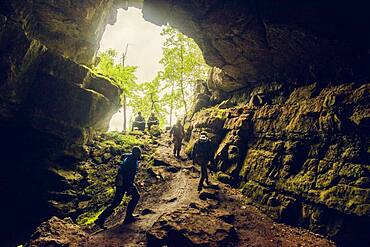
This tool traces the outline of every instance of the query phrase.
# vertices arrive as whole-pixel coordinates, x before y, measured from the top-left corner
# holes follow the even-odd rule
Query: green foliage
[[[96,73],[98,73],[108,78],[123,90],[123,94],[129,98],[128,105],[132,108],[134,115],[140,111],[146,119],[154,111],[159,119],[160,126],[163,126],[167,115],[170,114],[172,119],[173,112],[184,109],[186,113],[193,100],[193,93],[195,84],[197,80],[206,80],[209,69],[205,62],[201,51],[195,42],[191,39],[170,26],[166,26],[163,30],[161,34],[166,40],[163,46],[163,56],[160,62],[163,66],[163,70],[158,72],[155,78],[151,81],[139,84],[135,75],[136,66],[123,66],[114,62],[119,58],[117,52],[112,49],[99,54],[97,66],[91,69]]]
[[[151,135],[155,137],[159,137],[161,134],[161,129],[157,126],[152,126],[149,132],[150,134]]]
[[[161,101],[161,78],[157,75],[152,81],[143,83],[139,85],[137,89],[138,93],[132,96],[129,106],[131,106],[135,114],[138,112],[142,112],[143,116],[145,117],[149,116],[154,111],[159,120],[161,127],[164,123],[167,112],[164,106]]]
[[[136,70],[138,66],[127,66],[123,67],[122,64],[116,64],[115,61],[118,57],[117,51],[110,49],[105,52],[99,53],[98,58],[98,62],[97,66],[93,67],[92,70],[97,73],[109,78],[112,82],[122,89],[124,94],[128,97],[133,97],[133,96],[138,85],[137,81],[137,77],[135,75]]]
[[[148,117],[151,112],[155,112],[162,127],[168,114],[172,116],[174,111],[179,111],[181,108],[188,112],[188,106],[191,105],[194,87],[197,80],[206,80],[209,69],[205,62],[200,49],[194,41],[170,26],[166,26],[160,34],[166,38],[163,48],[163,56],[160,62],[163,66],[163,70],[158,72],[155,78],[151,81],[138,85],[136,89],[137,93],[132,96],[129,104],[132,108],[134,113],[142,112],[143,116]]]
[[[158,74],[164,83],[164,87],[163,89],[165,93],[162,98],[162,103],[168,105],[169,109],[177,110],[184,108],[185,112],[188,112],[188,107],[193,100],[193,93],[196,80],[205,80],[208,74],[209,68],[205,62],[201,51],[195,42],[191,39],[170,26],[166,26],[160,35],[167,37],[163,47],[163,57],[160,61],[164,68],[164,70]]]
[[[133,146],[143,146],[147,144],[145,139],[141,138],[139,138],[133,135],[123,134],[119,132],[115,131],[111,131],[113,132],[108,132],[105,134],[107,139],[107,141],[111,141],[115,143],[117,145],[121,146],[125,149],[130,148]]]

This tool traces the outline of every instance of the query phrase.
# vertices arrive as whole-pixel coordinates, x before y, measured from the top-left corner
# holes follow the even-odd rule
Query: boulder
[[[215,216],[209,211],[202,210],[196,207],[175,210],[176,211],[162,215],[153,225],[147,233],[148,246],[161,246],[165,245],[169,246],[178,246],[178,243],[181,243],[181,246],[230,246],[237,241],[236,233],[234,227],[230,224],[220,219],[221,218],[229,219],[226,214]]]
[[[83,246],[88,239],[88,235],[77,225],[72,222],[71,219],[65,219],[63,220],[56,217],[53,217],[47,221],[42,223],[36,230],[32,235],[30,240],[27,246],[33,247],[46,246],[67,246],[74,247]]]

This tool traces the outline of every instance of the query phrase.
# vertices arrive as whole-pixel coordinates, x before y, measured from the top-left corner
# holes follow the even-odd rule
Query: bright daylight
[[[152,113],[159,121],[159,127],[171,126],[179,118],[183,118],[185,113],[189,111],[192,106],[192,92],[198,79],[206,79],[209,68],[204,61],[200,50],[194,41],[170,26],[160,27],[144,20],[141,10],[136,8],[130,8],[126,11],[119,8],[116,24],[107,26],[101,41],[98,57],[99,64],[95,67],[95,71],[110,78],[123,90],[122,99],[122,108],[111,119],[109,131],[122,131],[126,121],[126,130],[133,129],[132,125],[136,124],[135,119],[139,111],[146,122]]]

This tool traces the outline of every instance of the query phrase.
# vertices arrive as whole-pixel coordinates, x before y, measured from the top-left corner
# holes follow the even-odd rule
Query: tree
[[[174,110],[177,109],[184,108],[185,113],[188,112],[188,107],[193,100],[193,92],[196,81],[200,79],[205,80],[207,77],[209,69],[205,62],[201,51],[195,42],[190,38],[168,25],[162,31],[161,35],[167,37],[163,47],[163,57],[160,61],[164,68],[160,75],[162,81],[164,81],[166,92],[163,98],[169,104],[170,110],[170,124],[172,124],[172,115]]]
[[[152,111],[157,115],[160,121],[160,125],[163,125],[167,112],[161,100],[161,79],[159,73],[152,81],[146,82],[139,85],[137,89],[138,93],[133,96],[129,104],[134,112],[136,113],[140,111],[144,115],[148,117]]]
[[[115,59],[117,59],[117,53],[114,49],[110,49],[105,52],[99,53],[98,58],[98,62],[97,66],[92,69],[96,72],[103,75],[111,79],[113,83],[117,85],[122,90],[121,99],[121,104],[123,105],[124,117],[124,124],[123,128],[125,131],[126,116],[125,111],[126,113],[126,97],[132,98],[135,94],[135,90],[138,86],[137,79],[135,74],[137,67],[135,66],[124,66],[124,62],[121,64],[115,64]]]

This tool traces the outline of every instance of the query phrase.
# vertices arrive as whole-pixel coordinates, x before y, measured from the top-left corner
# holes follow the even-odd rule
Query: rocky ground
[[[206,188],[199,194],[196,189],[199,175],[199,171],[182,153],[183,159],[175,159],[172,154],[171,147],[167,136],[155,139],[144,136],[139,136],[140,143],[131,143],[142,145],[144,149],[144,158],[136,181],[141,194],[141,199],[136,211],[140,215],[138,221],[128,225],[122,224],[127,200],[123,200],[122,204],[108,220],[106,224],[108,229],[97,233],[98,228],[92,222],[108,202],[113,193],[112,183],[116,170],[118,158],[129,146],[117,148],[117,140],[123,140],[119,134],[101,137],[90,151],[90,159],[80,165],[79,173],[85,181],[85,186],[80,187],[84,196],[79,195],[68,203],[59,201],[55,203],[68,212],[72,219],[61,219],[54,217],[40,225],[29,241],[28,246],[161,246],[336,246],[332,242],[320,236],[303,229],[276,223],[253,206],[247,204],[248,200],[236,189],[212,179],[213,185]],[[74,192],[78,193],[78,185]]]

